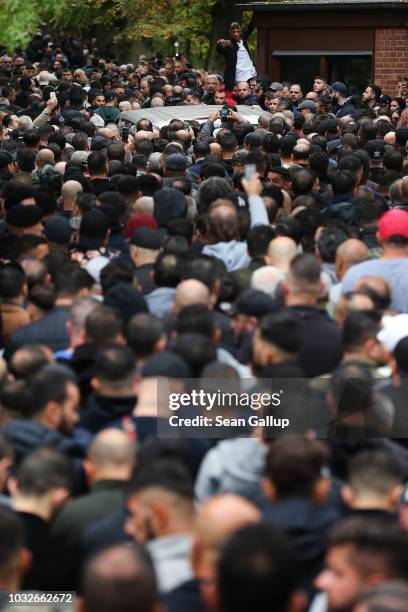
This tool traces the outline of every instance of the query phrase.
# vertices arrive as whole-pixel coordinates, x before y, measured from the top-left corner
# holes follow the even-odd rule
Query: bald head
[[[364,276],[359,278],[353,286],[353,290],[367,292],[374,301],[378,302],[378,307],[382,310],[384,310],[390,306],[392,295],[391,287],[385,278],[374,276]]]
[[[128,480],[130,476],[135,463],[136,451],[135,444],[124,431],[112,428],[104,430],[95,436],[88,451],[87,472],[91,480],[111,479],[124,480]]]
[[[354,263],[358,263],[367,256],[368,249],[364,242],[360,240],[356,239],[348,239],[340,244],[337,250],[337,254],[338,254],[346,260]]]
[[[142,140],[147,140],[145,139],[151,140],[153,137],[153,133],[150,131],[145,130],[141,130],[137,132],[134,135],[135,142],[138,142]]]
[[[176,133],[176,137],[180,140],[184,142],[190,141],[190,135],[188,131],[186,130],[178,130]]]
[[[55,164],[54,154],[52,150],[48,149],[44,148],[46,149],[42,149],[37,153],[36,160],[36,165],[38,169],[42,169],[46,164],[53,165]]]
[[[216,200],[211,205],[209,209],[209,223],[208,225],[211,242],[228,242],[239,239],[239,224],[237,211],[234,205],[228,200],[220,198]]]
[[[110,127],[105,127],[98,129],[98,130],[96,134],[98,136],[102,136],[106,138],[111,139],[115,136],[115,131]]]
[[[284,280],[285,276],[283,272],[274,266],[263,266],[254,271],[251,278],[251,288],[259,290],[271,296],[269,297],[275,298],[276,290],[280,282]]]
[[[73,180],[70,180],[63,183],[61,190],[61,196],[63,203],[65,211],[66,210],[72,209],[75,203],[78,194],[83,192],[83,188],[81,184],[77,181]]]
[[[123,101],[119,103],[119,108],[120,112],[123,112],[130,111],[132,108],[130,101]]]
[[[164,106],[164,101],[162,98],[158,97],[154,97],[151,101],[151,108],[165,107]]]
[[[147,215],[153,216],[154,208],[154,202],[153,197],[149,196],[142,196],[136,200],[132,208],[132,209],[135,214],[142,213],[149,214]]]
[[[384,135],[384,139],[383,139],[385,144],[394,146],[396,143],[396,136],[395,132],[391,131]]]
[[[297,247],[294,240],[285,236],[280,236],[272,240],[269,245],[266,259],[269,265],[277,268],[286,274],[289,269],[290,263],[297,253]]]
[[[216,142],[212,142],[214,143],[210,143],[210,151],[212,155],[216,155],[222,158],[222,148],[220,144]]]
[[[292,154],[294,159],[296,160],[308,158],[310,151],[310,146],[307,144],[297,144],[293,149]]]
[[[362,261],[367,258],[368,249],[364,242],[356,239],[349,239],[341,243],[336,252],[336,269],[337,277],[341,280],[347,271],[351,266],[361,262]]]
[[[188,279],[179,283],[176,289],[175,296],[174,307],[175,315],[185,307],[197,304],[209,305],[210,301],[210,292],[206,285],[200,281],[193,279]]]
[[[157,608],[157,601],[158,597],[156,580],[151,561],[146,552],[140,547],[136,545],[120,544],[104,550],[92,559],[85,569],[83,577],[83,588],[84,608],[88,612],[103,612],[132,610],[132,612],[154,612]]]
[[[66,162],[62,161],[59,162],[55,164],[55,168],[60,174],[63,177],[65,173],[66,166]]]
[[[210,206],[209,214],[210,220],[216,219],[225,220],[231,220],[237,217],[237,212],[235,207],[233,203],[228,200],[219,198]]]
[[[247,81],[240,81],[242,82],[238,82],[236,86],[237,90],[237,94],[240,99],[244,99],[245,97],[249,96],[250,92],[250,87]]]
[[[261,520],[261,514],[258,508],[246,499],[234,494],[215,495],[202,505],[197,513],[195,527],[196,555],[193,559],[194,571],[197,578],[211,577],[215,575],[218,558],[224,544],[234,532],[244,526]]]
[[[366,311],[375,309],[375,305],[372,299],[367,295],[358,291],[354,291],[346,295],[341,296],[336,305],[335,310],[335,321],[337,325],[341,326],[352,311]]]

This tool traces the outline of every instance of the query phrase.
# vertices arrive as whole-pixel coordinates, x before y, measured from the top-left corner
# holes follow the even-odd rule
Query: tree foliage
[[[64,4],[63,0],[19,0],[0,0],[0,45],[6,47],[10,50],[17,48],[24,48],[39,26],[44,23],[52,25],[57,22],[61,18],[64,8]]]
[[[114,43],[132,43],[136,40],[156,39],[171,40],[177,40],[194,48],[203,50],[208,42],[208,37],[211,27],[211,19],[212,7],[218,0],[153,0],[89,0],[71,0],[63,17],[63,25],[78,29],[86,33],[97,27],[101,31],[109,32]]]
[[[0,0],[0,43],[11,49],[25,46],[38,27],[50,25],[64,28],[72,34],[98,37],[98,43],[106,42],[123,45],[130,45],[136,41],[152,40],[159,42],[167,41],[169,45],[177,39],[180,43],[180,51],[191,55],[199,61],[204,61],[214,30],[214,20],[228,20],[228,14],[236,14],[236,0],[29,0]]]

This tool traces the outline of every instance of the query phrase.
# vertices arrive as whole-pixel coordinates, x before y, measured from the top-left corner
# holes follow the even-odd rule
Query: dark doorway
[[[326,59],[328,59],[328,72],[329,82],[340,81],[345,82],[349,88],[351,94],[361,94],[365,87],[372,79],[372,56],[331,56]]]
[[[305,94],[312,89],[314,77],[320,75],[325,76],[330,84],[336,81],[345,82],[348,86],[351,93],[356,94],[361,94],[361,87],[365,88],[366,84],[370,82],[372,77],[372,55],[336,55],[313,52],[313,55],[294,55],[293,52],[287,55],[279,54],[280,80],[284,80],[300,83]]]
[[[314,77],[319,74],[320,60],[320,56],[280,56],[280,79],[284,81],[289,81],[292,83],[298,83],[300,84],[305,95],[312,89]]]

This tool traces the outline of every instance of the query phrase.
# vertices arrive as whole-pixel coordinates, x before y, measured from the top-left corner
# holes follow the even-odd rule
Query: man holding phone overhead
[[[252,19],[244,33],[241,32],[240,24],[236,22],[230,23],[229,34],[230,38],[228,40],[220,39],[217,43],[217,52],[225,57],[225,66],[224,79],[227,92],[232,92],[233,88],[236,83],[247,81],[252,78],[256,77],[257,73],[250,56],[248,46],[247,40],[254,28]]]

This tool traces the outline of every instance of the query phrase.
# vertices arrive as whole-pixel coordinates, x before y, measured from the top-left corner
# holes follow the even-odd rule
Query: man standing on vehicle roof
[[[256,77],[257,73],[249,54],[247,39],[255,27],[253,26],[252,19],[244,33],[241,32],[240,24],[236,22],[231,23],[229,30],[230,40],[220,39],[217,43],[217,52],[224,56],[225,60],[225,66],[224,79],[227,95],[232,91],[235,84],[240,82],[247,81],[252,78]]]

